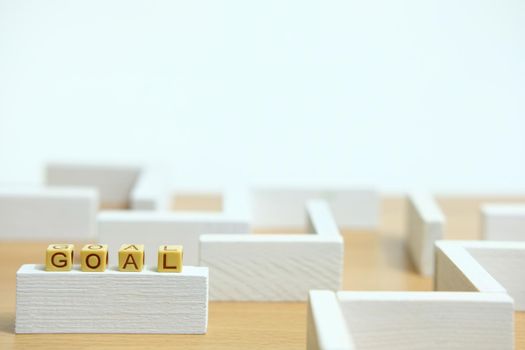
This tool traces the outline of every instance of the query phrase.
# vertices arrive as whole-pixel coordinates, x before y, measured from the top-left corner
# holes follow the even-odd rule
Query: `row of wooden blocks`
[[[104,272],[108,265],[109,260],[108,245],[104,244],[88,244],[83,246],[80,253],[81,271],[86,272]],[[74,244],[50,244],[46,251],[45,271],[71,271],[73,267],[74,249]],[[122,272],[141,272],[145,264],[144,244],[124,244],[120,246],[118,253],[118,270]],[[183,268],[183,247],[180,245],[160,245],[158,251],[158,259],[157,272],[181,272]]]

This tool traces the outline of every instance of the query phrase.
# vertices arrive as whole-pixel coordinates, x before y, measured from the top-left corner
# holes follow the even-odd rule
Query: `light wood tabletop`
[[[306,342],[306,303],[255,303],[211,302],[209,308],[209,326],[207,335],[118,335],[96,334],[14,334],[16,273],[20,265],[27,263],[43,263],[45,248],[49,242],[1,242],[0,247],[0,349],[69,349],[73,348],[108,349],[178,348],[185,349],[207,348],[214,349],[304,349]],[[385,198],[382,207],[382,223],[379,232],[366,232],[344,231],[345,247],[344,290],[395,290],[432,291],[432,280],[418,275],[408,259],[403,238],[405,201],[400,198]],[[515,201],[521,198],[438,198],[447,218],[446,239],[477,239],[479,234],[479,205],[484,201]],[[516,349],[525,349],[525,313],[516,313]]]

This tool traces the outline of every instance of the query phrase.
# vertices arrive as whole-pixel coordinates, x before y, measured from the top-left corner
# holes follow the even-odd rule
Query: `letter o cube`
[[[108,263],[108,246],[103,244],[87,244],[82,248],[81,253],[81,270],[85,272],[101,272],[105,271]]]
[[[119,271],[128,272],[138,272],[142,271],[144,264],[145,257],[144,250],[144,245],[138,244],[122,244],[118,252],[119,256]]]
[[[47,247],[46,253],[46,258],[45,271],[71,271],[73,266],[74,246],[73,244],[52,244]]]
[[[158,256],[158,272],[182,272],[183,264],[183,247],[179,245],[163,245],[159,247]]]

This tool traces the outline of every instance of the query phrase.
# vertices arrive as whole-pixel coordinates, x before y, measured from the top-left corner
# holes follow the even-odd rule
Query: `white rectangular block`
[[[334,236],[340,236],[340,232],[330,209],[329,205],[326,201],[322,200],[310,200],[306,202],[307,220],[307,227],[310,232],[315,232],[319,235]]]
[[[129,243],[145,244],[145,255],[146,263],[153,266],[157,265],[157,250],[160,245],[169,244],[184,245],[184,264],[193,265],[199,265],[199,238],[201,234],[210,233],[233,233],[246,234],[250,232],[249,222],[221,213],[138,211],[103,211],[98,216],[99,242],[107,244],[111,247],[118,247],[122,244]],[[116,264],[118,260],[116,252],[111,251],[110,256],[110,264]]]
[[[339,301],[335,293],[331,291],[321,290],[313,290],[309,292],[307,322],[307,350],[330,350],[334,349],[341,350],[352,350],[356,349],[355,345],[347,328],[346,321],[342,312]]]
[[[65,241],[86,240],[93,240],[96,236],[96,214],[99,206],[98,195],[94,189],[80,188],[49,188],[45,187],[25,188],[0,188],[0,239],[19,240],[61,240]]]
[[[475,291],[493,293],[509,294],[514,300],[516,310],[525,311],[525,274],[523,270],[525,263],[525,242],[468,241],[438,241],[436,245],[436,261],[435,284],[434,289],[440,291]]]
[[[159,168],[148,167],[141,170],[137,180],[130,193],[130,207],[134,210],[169,210],[171,195],[168,187],[166,174],[163,174]]]
[[[119,272],[115,267],[104,272],[80,272],[78,265],[70,272],[47,272],[42,265],[23,265],[17,273],[16,320],[16,333],[155,333],[178,334],[204,334],[207,330],[208,308],[208,269],[201,267],[184,266],[182,273],[162,273],[156,272],[146,266],[142,272]]]
[[[438,240],[443,239],[445,220],[443,213],[431,195],[424,192],[413,192],[408,196],[407,228],[408,232],[407,237],[407,242],[409,253],[414,264],[419,273],[428,276],[432,275],[434,268],[434,243]]]
[[[470,350],[511,350],[514,346],[514,327],[512,298],[505,294],[493,293],[402,292],[338,292],[337,294],[349,333],[355,344],[357,350],[450,350],[455,349]]]
[[[288,228],[303,227],[306,221],[304,206],[308,200],[317,199],[323,199],[327,201],[334,216],[337,224],[341,228],[376,230],[379,224],[380,197],[377,191],[370,189],[337,188],[331,189],[307,188],[272,188],[256,188],[252,194],[253,227],[269,228],[273,227],[282,228]]]
[[[99,192],[100,200],[103,205],[111,207],[127,207],[129,204],[131,190],[134,186],[139,176],[141,169],[137,166],[75,164],[57,163],[52,163],[47,165],[46,170],[46,184],[53,186],[79,186],[96,188]]]
[[[482,218],[482,239],[487,240],[514,241],[525,241],[525,204],[488,204],[483,206],[481,210]]]
[[[210,300],[258,301],[299,301],[307,299],[308,291],[312,289],[323,289],[336,290],[340,289],[342,281],[343,241],[341,236],[323,236],[314,234],[294,235],[237,235],[233,234],[225,235],[202,235],[200,241],[200,265],[209,267],[211,280],[210,289]]]

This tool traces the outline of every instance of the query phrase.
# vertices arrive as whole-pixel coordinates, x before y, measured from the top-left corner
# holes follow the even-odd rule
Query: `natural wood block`
[[[172,334],[205,334],[207,329],[208,309],[208,268],[188,266],[180,273],[159,273],[153,268],[147,266],[140,272],[130,273],[120,272],[116,267],[112,267],[103,272],[82,272],[77,264],[71,271],[66,273],[45,271],[43,265],[24,265],[17,271],[16,284],[16,333],[149,333]],[[105,349],[112,344],[100,341]],[[172,345],[180,339],[171,339]],[[92,337],[90,341],[97,340]]]
[[[87,244],[82,248],[81,253],[81,270],[87,272],[101,272],[105,271],[108,263],[108,245],[102,244]]]
[[[47,247],[46,253],[46,262],[45,267],[46,271],[70,271],[73,266],[74,248],[74,244],[52,244]]]
[[[158,254],[158,272],[182,272],[183,266],[183,247],[179,245],[163,245],[159,247]]]
[[[118,253],[119,257],[119,271],[126,272],[138,272],[142,271],[145,262],[144,245],[140,244],[123,244],[120,248]]]

